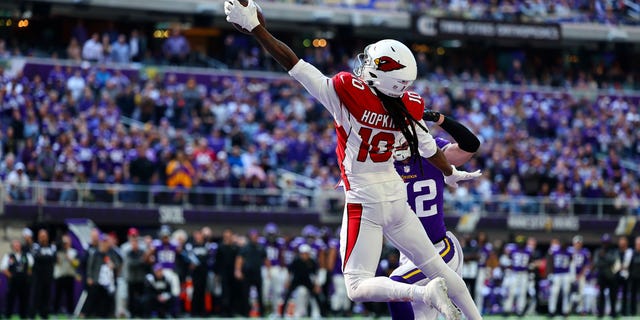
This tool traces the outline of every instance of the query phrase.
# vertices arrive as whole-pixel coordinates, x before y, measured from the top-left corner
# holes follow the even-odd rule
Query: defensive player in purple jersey
[[[177,244],[172,241],[171,236],[171,231],[169,227],[164,225],[160,228],[159,235],[160,240],[153,240],[145,254],[145,260],[157,267],[162,268],[163,274],[171,285],[174,292],[178,293],[180,280],[176,271],[176,260],[178,257],[179,251]]]
[[[567,244],[564,243],[558,246],[552,246],[549,250],[548,256],[547,269],[549,274],[548,278],[551,282],[551,290],[549,300],[549,316],[555,316],[560,293],[562,293],[562,314],[567,317],[571,307],[569,299],[571,284],[573,282],[575,273],[575,267],[572,261],[572,255],[570,251],[567,247]]]
[[[161,265],[163,269],[175,271],[175,266],[177,254],[177,246],[171,242],[170,237],[171,233],[169,229],[163,226],[159,233],[160,240],[154,240],[149,251],[147,252],[147,256],[151,259],[154,264],[156,263]]]
[[[484,301],[484,293],[486,285],[485,283],[487,279],[490,279],[490,269],[488,269],[486,263],[493,250],[492,244],[488,241],[486,233],[482,232],[479,232],[477,238],[479,251],[478,252],[478,269],[475,288],[475,301],[478,308],[481,314],[483,313]]]
[[[577,302],[576,310],[579,314],[583,314],[588,311],[584,306],[585,296],[586,276],[589,272],[591,260],[591,254],[589,250],[583,247],[583,239],[581,235],[577,235],[572,238],[573,246],[568,249],[572,256],[572,259],[575,270],[575,282],[577,285],[576,291],[572,301]]]
[[[507,290],[507,298],[504,302],[503,309],[506,314],[512,313],[514,300],[517,298],[516,303],[516,313],[521,316],[524,314],[527,298],[527,291],[529,287],[529,273],[528,271],[531,260],[532,253],[526,246],[526,239],[523,235],[516,236],[515,246],[511,246],[507,245],[506,254],[507,258],[505,261],[506,266],[505,279],[503,285]]]
[[[449,267],[460,274],[463,260],[462,249],[456,237],[446,229],[443,210],[445,181],[443,174],[424,158],[412,159],[407,147],[394,150],[395,166],[396,170],[403,179],[407,187],[408,203],[419,218],[422,225],[435,247]],[[458,121],[434,111],[427,110],[423,116],[423,120],[435,122],[450,135],[457,143],[452,143],[445,139],[436,138],[436,143],[443,151],[448,160],[454,165],[459,166],[467,162],[479,148],[480,142],[472,132]],[[389,308],[393,319],[435,319],[439,313],[430,306],[420,301],[412,302],[389,302]],[[425,285],[430,280],[405,256],[401,254],[399,267],[393,271],[390,277],[395,281],[412,284]]]
[[[269,263],[263,267],[263,297],[265,306],[271,306],[274,314],[279,314],[279,307],[282,303],[284,288],[288,275],[287,269],[284,263],[284,252],[286,245],[285,239],[279,236],[278,228],[275,223],[269,223],[264,226],[263,237],[258,240],[265,248]]]
[[[326,261],[331,278],[331,282],[333,290],[333,293],[330,298],[330,304],[333,314],[339,316],[350,316],[351,302],[348,298],[344,276],[342,272],[342,261],[340,257],[339,250],[340,245],[339,240],[340,228],[338,228],[335,233],[335,237],[330,237],[327,242],[327,257]]]

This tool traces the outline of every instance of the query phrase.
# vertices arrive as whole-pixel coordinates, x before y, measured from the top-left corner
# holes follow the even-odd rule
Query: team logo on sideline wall
[[[377,66],[377,68],[375,69],[382,71],[387,72],[401,69],[407,67],[387,56],[383,56],[379,58],[376,58],[374,61]]]
[[[164,224],[183,224],[186,222],[184,217],[184,213],[182,207],[178,206],[159,206],[159,223]]]

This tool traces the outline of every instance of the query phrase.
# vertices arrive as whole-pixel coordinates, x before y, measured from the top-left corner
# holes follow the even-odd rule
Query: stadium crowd
[[[444,78],[451,82],[471,82],[512,85],[549,86],[570,89],[584,87],[612,90],[640,90],[640,69],[631,48],[619,43],[616,48],[589,49],[582,47],[569,50],[549,50],[534,47],[523,49],[491,47],[468,39],[462,44],[446,44],[448,41],[415,43],[419,78],[440,80]],[[113,21],[104,22],[108,26],[97,29],[86,26],[84,21],[80,19],[71,28],[70,34],[58,35],[65,40],[50,44],[46,47],[40,43],[33,43],[19,38],[16,34],[0,39],[0,61],[16,57],[33,57],[62,58],[78,62],[86,61],[100,63],[141,63],[145,65],[174,65],[243,70],[282,71],[250,37],[234,32],[224,32],[216,41],[216,49],[209,52],[193,49],[180,26],[172,26],[167,32],[167,39],[157,38],[148,31],[131,26],[118,28]],[[314,48],[309,45],[303,45],[301,57],[317,66],[328,75],[352,69],[358,55],[367,41],[337,34],[323,47]]]
[[[343,7],[376,10],[389,10],[408,11],[414,13],[427,13],[440,16],[458,17],[468,19],[482,19],[504,21],[569,22],[591,22],[613,24],[638,24],[640,20],[640,9],[636,4],[620,0],[609,1],[603,0],[500,0],[429,0],[425,1],[415,0],[392,1],[387,0],[267,0],[277,2],[292,2],[302,4],[322,5],[333,7]]]
[[[318,188],[333,188],[338,181],[339,171],[335,156],[334,129],[323,109],[292,80],[278,76],[266,79],[237,75],[212,75],[208,83],[197,82],[195,74],[180,81],[175,73],[158,74],[149,78],[128,78],[123,71],[101,64],[87,69],[56,64],[49,74],[3,76],[0,80],[0,177],[6,184],[7,201],[33,199],[32,181],[66,182],[65,187],[49,190],[41,201],[77,201],[113,202],[117,189],[83,191],[75,186],[88,182],[95,184],[165,186],[175,190],[159,201],[180,202],[184,192],[200,187],[230,187],[267,190],[286,189],[288,184],[275,169],[281,168],[310,177]],[[640,157],[640,133],[636,129],[640,122],[639,97],[613,94],[593,94],[593,89],[585,83],[565,92],[526,86],[514,87],[458,85],[448,83],[447,75],[436,74],[415,83],[415,90],[426,99],[428,107],[453,116],[469,126],[482,140],[482,147],[470,164],[471,169],[483,169],[486,176],[451,193],[449,200],[466,199],[471,194],[486,202],[497,195],[512,198],[522,195],[543,197],[548,203],[545,211],[552,213],[595,213],[593,206],[573,207],[574,198],[607,198],[612,199],[604,213],[638,213],[640,192],[638,171],[626,164],[637,162]],[[495,207],[490,210],[509,212],[540,212],[540,207],[512,202],[508,206]],[[146,202],[148,196],[120,191],[119,201],[134,203]],[[125,126],[120,117],[135,119],[134,123]],[[304,205],[304,200],[293,200],[294,207]],[[468,203],[459,209],[469,211]]]
[[[207,226],[189,234],[183,230],[173,231],[163,225],[157,233],[142,234],[135,228],[130,228],[123,244],[115,233],[103,233],[96,229],[91,229],[87,246],[81,246],[76,233],[62,233],[53,241],[45,229],[38,230],[35,240],[31,229],[24,228],[23,239],[13,239],[11,251],[2,257],[0,267],[5,285],[1,287],[3,314],[9,319],[13,313],[29,319],[39,315],[45,320],[49,314],[63,314],[84,317],[168,317],[217,315],[222,316],[311,316],[315,318],[357,314],[376,315],[387,314],[387,305],[378,303],[354,304],[348,300],[341,272],[337,238],[330,228],[307,225],[296,235],[283,235],[274,223],[268,223],[262,232],[252,229],[245,236],[228,229],[215,236]],[[605,233],[600,244],[587,248],[578,234],[569,241],[554,238],[550,244],[538,244],[535,238],[517,234],[510,242],[492,241],[482,232],[473,237],[469,235],[461,237],[465,260],[462,275],[483,314],[528,315],[538,314],[561,315],[637,315],[638,295],[640,291],[640,238],[617,237],[617,242]],[[376,274],[388,276],[398,265],[398,251],[386,245]]]

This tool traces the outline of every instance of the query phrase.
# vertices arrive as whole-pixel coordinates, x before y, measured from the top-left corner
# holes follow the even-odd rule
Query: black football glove
[[[440,118],[440,113],[436,111],[425,109],[423,116],[423,120],[433,122],[438,122]]]

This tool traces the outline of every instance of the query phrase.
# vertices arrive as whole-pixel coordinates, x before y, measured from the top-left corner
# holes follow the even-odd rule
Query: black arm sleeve
[[[480,145],[479,139],[466,127],[457,121],[446,116],[443,122],[440,126],[442,128],[453,137],[453,138],[458,144],[461,150],[472,153],[475,153],[478,149]]]

